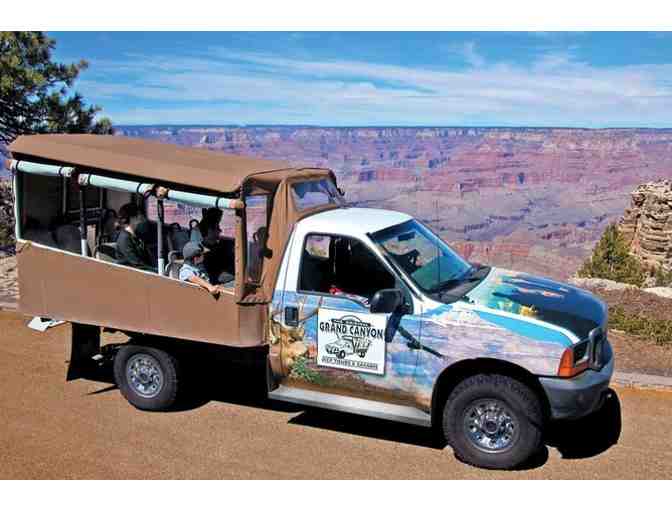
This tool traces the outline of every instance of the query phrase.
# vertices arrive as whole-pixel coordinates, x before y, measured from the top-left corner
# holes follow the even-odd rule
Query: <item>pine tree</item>
[[[94,105],[86,105],[81,95],[72,92],[71,87],[81,71],[89,66],[85,60],[72,64],[52,62],[52,52],[56,42],[41,32],[0,32],[0,165],[6,152],[6,146],[19,135],[41,133],[83,133],[110,134],[114,131],[108,118],[95,119],[101,108]],[[13,211],[12,195],[8,183],[0,183],[0,248],[12,249],[14,244]]]
[[[71,87],[80,72],[89,66],[85,60],[71,64],[52,62],[52,52],[56,42],[41,32],[0,32],[0,145],[11,143],[17,136],[24,134],[58,132],[63,133],[87,133],[110,134],[112,130],[111,122],[107,118],[96,120],[96,115],[100,110],[99,106],[85,104],[83,99],[79,94],[71,92]]]
[[[641,286],[646,278],[646,271],[635,257],[629,253],[629,249],[623,237],[618,230],[616,224],[611,224],[607,228],[596,246],[591,257],[583,265],[577,274],[582,277],[603,278],[619,282]]]

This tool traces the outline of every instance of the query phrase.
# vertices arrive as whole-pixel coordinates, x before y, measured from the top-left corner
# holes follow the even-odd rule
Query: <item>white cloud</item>
[[[474,67],[482,67],[485,63],[485,59],[477,52],[476,48],[476,44],[473,42],[468,42],[463,45],[462,54],[467,62]]]
[[[212,49],[206,55],[185,57],[150,57],[129,54],[123,61],[92,61],[87,80],[80,81],[78,86],[92,101],[102,104],[116,123],[284,123],[299,122],[336,125],[411,124],[453,125],[464,124],[604,126],[609,125],[672,126],[669,114],[672,110],[672,64],[607,67],[596,67],[574,59],[571,52],[548,52],[529,65],[489,62],[480,55],[474,43],[467,43],[456,49],[471,67],[460,70],[443,70],[355,61],[318,61]],[[146,105],[137,110],[122,106],[127,101]]]

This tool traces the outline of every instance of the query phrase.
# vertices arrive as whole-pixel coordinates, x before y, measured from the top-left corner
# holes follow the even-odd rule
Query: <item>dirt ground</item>
[[[106,378],[65,382],[66,362],[69,356],[69,326],[63,324],[42,334],[25,328],[26,318],[10,312],[0,312],[0,479],[129,479],[179,478],[310,479],[426,479],[480,479],[669,478],[672,471],[672,458],[666,424],[672,419],[672,393],[617,388],[601,413],[590,420],[558,425],[550,431],[545,448],[523,470],[504,472],[483,470],[461,464],[437,434],[428,429],[374,419],[301,407],[267,400],[263,394],[260,374],[250,367],[237,364],[222,365],[210,390],[185,400],[174,412],[151,413],[134,410]]]
[[[18,297],[17,273],[16,258],[13,256],[4,256],[4,254],[0,253],[0,303],[13,304],[17,303]]]
[[[592,290],[599,296],[610,306],[621,306],[629,314],[658,318],[672,318],[672,299],[660,297],[654,294],[636,289],[627,289],[618,291]]]
[[[609,332],[609,338],[616,355],[616,369],[625,372],[633,372],[672,377],[672,345],[661,345],[645,337],[634,336],[612,328]],[[618,291],[593,290],[610,306],[621,306],[627,314],[655,318],[672,318],[672,299],[663,298],[637,289]]]
[[[672,346],[666,345],[659,345],[652,341],[644,338],[634,337],[615,330],[610,330],[608,336],[615,354],[616,366],[616,370],[624,372],[634,372],[652,375],[672,377]]]

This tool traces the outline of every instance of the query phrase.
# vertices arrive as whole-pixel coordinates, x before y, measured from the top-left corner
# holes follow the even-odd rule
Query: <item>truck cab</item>
[[[138,409],[161,410],[172,406],[180,394],[180,353],[199,343],[262,353],[269,398],[441,429],[460,460],[489,468],[511,468],[526,462],[541,446],[545,428],[551,420],[580,418],[598,410],[605,397],[615,362],[607,337],[607,311],[604,303],[586,291],[548,279],[467,262],[423,222],[402,212],[349,206],[333,171],[112,136],[80,135],[21,136],[10,147],[9,170],[13,173],[21,312],[72,323],[72,345],[68,379],[79,378],[102,359],[111,362],[120,392]],[[222,283],[217,296],[177,276],[185,241],[210,235],[198,227],[200,221],[215,217],[210,283]],[[124,227],[137,246],[151,246],[147,264],[136,268],[115,257],[114,232],[106,228],[127,203],[145,219],[136,229]],[[125,332],[130,341],[103,350],[100,338],[102,328]]]

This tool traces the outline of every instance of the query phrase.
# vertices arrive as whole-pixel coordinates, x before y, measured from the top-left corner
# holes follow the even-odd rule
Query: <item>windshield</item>
[[[404,223],[387,228],[372,235],[372,239],[396,262],[423,291],[430,293],[439,292],[454,284],[458,283],[472,272],[472,266],[455,252],[442,240],[426,227],[416,220],[410,220]]]

